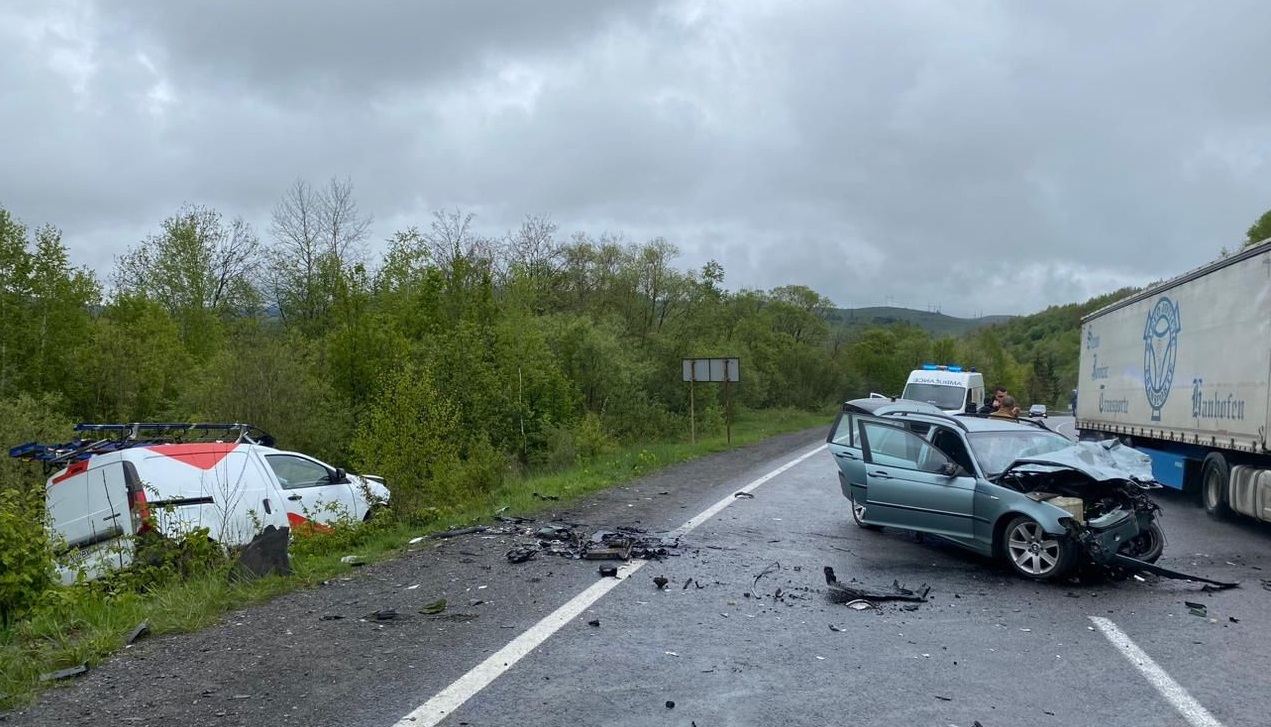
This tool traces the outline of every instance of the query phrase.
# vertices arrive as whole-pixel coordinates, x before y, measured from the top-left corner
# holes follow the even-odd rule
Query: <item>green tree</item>
[[[196,205],[187,205],[163,222],[161,233],[151,236],[117,260],[114,276],[117,294],[147,297],[159,303],[177,324],[183,342],[189,350],[201,357],[209,356],[216,349],[222,322],[232,316],[249,314],[258,308],[260,297],[253,281],[260,263],[259,240],[250,225],[240,218],[226,222],[218,211]]]
[[[1246,248],[1268,239],[1271,239],[1271,210],[1266,211],[1268,212],[1263,213],[1247,231],[1247,239],[1241,248]]]
[[[369,232],[371,217],[359,212],[351,181],[333,178],[323,187],[317,190],[301,179],[294,182],[273,210],[270,231],[273,239],[266,252],[265,276],[267,293],[285,322],[313,335],[324,333],[332,325],[331,311],[336,302],[341,278],[365,256],[364,244]]]
[[[100,290],[91,272],[71,267],[59,230],[50,226],[40,227],[30,236],[26,227],[0,208],[0,397],[19,392],[57,392],[66,385],[69,370],[87,333],[90,322],[89,306],[99,302]]]

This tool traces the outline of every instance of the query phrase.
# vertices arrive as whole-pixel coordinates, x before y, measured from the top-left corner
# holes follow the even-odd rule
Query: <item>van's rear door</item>
[[[120,461],[96,464],[90,460],[87,466],[77,463],[51,481],[46,494],[46,501],[53,529],[62,540],[59,560],[63,566],[62,581],[74,581],[76,569],[83,568],[89,578],[96,578],[106,572],[126,566],[132,561],[132,542],[127,538],[130,519],[127,485],[123,465]]]

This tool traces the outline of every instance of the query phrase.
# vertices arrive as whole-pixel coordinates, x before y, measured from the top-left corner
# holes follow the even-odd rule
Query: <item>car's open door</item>
[[[936,533],[964,539],[972,537],[975,477],[954,463],[949,456],[900,422],[877,417],[859,415],[854,417],[863,458],[866,498],[865,503],[871,523]]]

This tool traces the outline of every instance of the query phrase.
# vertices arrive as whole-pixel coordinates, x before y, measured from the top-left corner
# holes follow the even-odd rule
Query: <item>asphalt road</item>
[[[401,559],[356,570],[345,579],[234,614],[221,625],[197,634],[148,639],[22,711],[3,716],[8,724],[393,725],[828,725],[1234,725],[1265,724],[1265,676],[1271,668],[1271,593],[1259,581],[1271,577],[1271,528],[1256,524],[1215,524],[1181,494],[1161,495],[1168,546],[1160,564],[1210,578],[1242,581],[1240,589],[1205,594],[1197,584],[1154,578],[1096,585],[1045,585],[1024,581],[992,561],[901,531],[866,532],[852,524],[819,430],[696,461],[591,498],[558,516],[587,533],[603,527],[634,526],[665,533],[691,524],[673,558],[624,566],[621,579],[597,577],[596,563],[545,556],[513,565],[503,555],[523,537],[485,533],[422,543]],[[857,612],[827,599],[823,567],[871,586],[930,586],[930,600],[909,611],[898,604]],[[449,602],[443,614],[421,615],[419,607],[441,597]],[[378,608],[396,608],[401,617],[381,622],[366,616]],[[1191,615],[1184,600],[1206,604],[1206,617]],[[731,496],[746,488],[754,498]]]

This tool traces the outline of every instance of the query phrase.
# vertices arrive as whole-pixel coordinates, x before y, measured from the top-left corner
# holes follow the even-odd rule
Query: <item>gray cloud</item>
[[[748,2],[449,2],[307,3],[299,14],[289,3],[50,2],[38,4],[0,0],[0,129],[0,203],[30,223],[62,226],[75,259],[101,271],[184,201],[203,202],[266,227],[269,209],[292,180],[350,176],[380,239],[442,207],[464,206],[491,234],[513,227],[525,213],[549,213],[566,230],[623,232],[630,240],[666,236],[683,251],[681,265],[723,262],[730,288],[806,284],[841,304],[940,305],[947,313],[1023,313],[1183,272],[1240,243],[1245,228],[1271,204],[1271,67],[1261,29],[1271,26],[1271,6],[1260,3],[1096,3]]]

